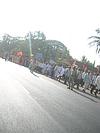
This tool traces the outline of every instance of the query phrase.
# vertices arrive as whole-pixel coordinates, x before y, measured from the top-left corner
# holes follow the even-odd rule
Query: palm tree
[[[89,39],[93,39],[93,41],[89,43],[89,45],[94,46],[95,44],[96,48],[96,52],[99,53],[100,53],[100,30],[99,27],[96,31],[96,34],[98,35],[89,37]]]

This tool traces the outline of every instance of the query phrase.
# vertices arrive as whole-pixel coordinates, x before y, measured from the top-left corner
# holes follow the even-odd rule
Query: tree
[[[12,38],[9,34],[5,34],[2,38],[3,38],[2,43],[2,47],[3,51],[5,51],[10,52],[11,48],[10,45],[11,47],[11,38]]]
[[[87,63],[88,62],[86,56],[82,56],[81,62],[83,63]]]
[[[25,39],[25,40],[27,43],[28,45],[29,43],[29,35],[30,33],[31,43],[32,53],[34,56],[38,53],[44,52],[43,51],[44,45],[46,37],[44,33],[40,31],[36,31],[33,33],[31,32],[26,34]],[[28,49],[29,51],[29,48]]]
[[[100,53],[100,29],[98,29],[97,28],[96,33],[98,35],[89,37],[89,39],[93,39],[93,41],[89,43],[89,45],[93,45],[94,46],[95,44],[96,48],[96,52],[99,53]]]
[[[85,65],[89,68],[87,69],[93,70],[95,65],[95,64],[90,62],[86,57],[87,56],[82,56],[81,63],[82,61],[83,65]]]
[[[56,40],[46,40],[46,37],[44,33],[39,31],[35,31],[37,32],[31,33],[33,32],[27,33],[25,37],[13,37],[7,34],[6,34],[1,38],[3,38],[0,42],[0,54],[2,53],[6,53],[6,52],[10,54],[15,53],[19,51],[22,51],[23,52],[25,56],[30,56],[29,37],[29,33],[30,34],[31,42],[32,53],[34,56],[35,58],[37,55],[41,55],[43,60],[46,61],[54,60],[56,62],[60,62],[64,59],[67,59],[70,55],[69,51],[66,46],[62,43]]]
[[[46,40],[46,37],[44,33],[40,31],[35,31],[33,36],[36,41],[36,39],[39,40]]]
[[[45,55],[45,59],[49,59],[48,60],[52,59],[56,62],[59,62],[62,61],[65,57],[66,59],[68,55],[69,57],[69,51],[68,51],[66,46],[62,43],[56,40],[46,40],[45,43],[45,48],[46,54]]]

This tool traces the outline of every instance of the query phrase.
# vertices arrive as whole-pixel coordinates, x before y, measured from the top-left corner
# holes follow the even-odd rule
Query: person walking
[[[89,73],[91,72],[87,72],[84,76],[84,87],[83,92],[84,92],[89,88],[90,80]]]
[[[96,83],[95,81],[96,85],[96,88],[95,95],[96,97],[99,90],[100,92],[100,73],[99,73],[96,79]]]
[[[92,76],[92,80],[90,92],[92,95],[93,92],[96,88],[96,79],[97,77],[95,72]]]

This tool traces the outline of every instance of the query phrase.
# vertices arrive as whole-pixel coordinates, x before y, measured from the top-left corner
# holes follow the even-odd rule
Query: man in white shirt
[[[92,76],[92,82],[90,87],[91,89],[90,90],[91,95],[92,94],[96,88],[96,80],[97,76],[95,72]]]
[[[95,82],[97,86],[96,87],[95,95],[96,97],[99,90],[100,92],[100,72],[96,79],[96,82]]]

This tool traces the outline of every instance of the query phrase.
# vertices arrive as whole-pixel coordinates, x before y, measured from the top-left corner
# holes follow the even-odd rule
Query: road
[[[58,82],[39,74],[31,74],[29,70],[26,68],[22,66],[20,66],[10,62],[5,62],[4,60],[0,59],[0,133],[99,133],[100,131],[100,99],[98,99],[90,95],[75,90],[73,91],[69,90],[66,86]]]

